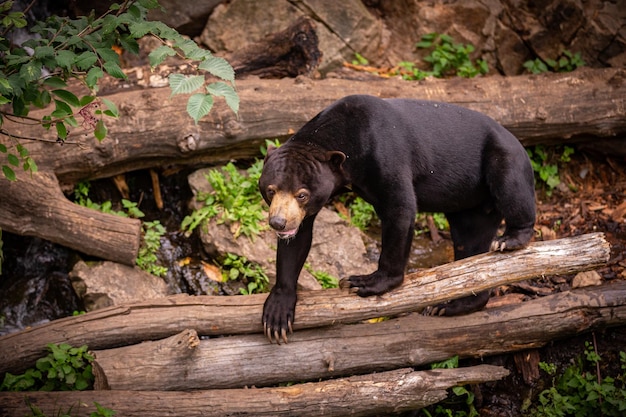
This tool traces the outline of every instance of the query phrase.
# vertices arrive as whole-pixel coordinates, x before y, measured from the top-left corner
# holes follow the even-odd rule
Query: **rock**
[[[159,4],[163,7],[163,10],[155,9],[151,10],[148,14],[148,19],[162,22],[180,32],[192,37],[201,34],[208,18],[215,7],[224,0],[207,0],[192,2],[183,2],[176,0],[159,0]]]
[[[313,271],[321,271],[327,273],[336,278],[341,279],[353,274],[360,274],[372,272],[377,266],[367,259],[365,246],[360,231],[340,218],[337,213],[325,207],[317,216],[314,228],[314,235],[311,250],[307,259],[307,263]],[[199,227],[200,237],[206,252],[212,256],[218,256],[227,253],[234,253],[262,266],[273,284],[275,279],[276,236],[269,228],[253,240],[241,235],[237,239],[233,236],[228,225],[220,224],[213,220],[207,223],[206,227]],[[204,177],[208,169],[201,169],[191,174],[188,178],[191,190],[194,194],[211,192],[211,187]],[[298,284],[301,289],[318,289],[322,287],[309,272],[303,269],[298,280]],[[192,207],[198,203],[192,201]]]
[[[593,271],[587,271],[578,273],[574,278],[572,282],[572,288],[580,288],[590,286],[597,286],[602,284],[602,278],[597,271],[591,270]]]
[[[308,16],[317,21],[319,44],[323,54],[319,69],[322,74],[341,66],[344,61],[353,59],[355,51],[367,56],[380,54],[383,28],[382,24],[357,0],[347,0],[339,3],[316,0],[307,0],[296,2],[284,0],[233,0],[232,2],[220,4],[212,13],[202,34],[199,39],[212,50],[224,54],[240,50],[253,43],[258,42],[269,35],[285,30],[302,16]]]
[[[112,262],[97,262],[90,266],[80,260],[69,274],[74,290],[83,300],[86,311],[90,311],[109,306],[140,302],[145,300],[163,297],[170,294],[167,285],[163,280],[140,269]]]

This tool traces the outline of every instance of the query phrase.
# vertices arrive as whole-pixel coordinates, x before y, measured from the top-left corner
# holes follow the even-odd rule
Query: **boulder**
[[[353,60],[355,52],[368,56],[378,56],[382,50],[380,47],[383,40],[383,27],[381,22],[373,16],[359,0],[348,0],[341,2],[331,2],[319,0],[307,0],[296,2],[284,0],[233,0],[232,2],[219,4],[212,13],[202,34],[199,39],[212,50],[222,54],[229,54],[261,41],[268,36],[285,30],[303,16],[308,16],[318,22],[317,26],[319,46],[323,53],[319,69],[322,74],[341,66],[343,62]]]
[[[109,306],[140,302],[145,300],[163,297],[170,294],[168,287],[164,280],[137,268],[111,262],[97,262],[89,265],[79,260],[69,274],[74,290],[83,300],[86,312]]]

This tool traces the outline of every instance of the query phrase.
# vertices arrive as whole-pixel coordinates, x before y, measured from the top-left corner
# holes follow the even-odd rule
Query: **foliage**
[[[585,62],[581,57],[580,53],[573,53],[566,49],[558,60],[547,59],[545,62],[539,58],[526,61],[523,65],[526,70],[534,74],[544,73],[549,71],[558,72],[570,72],[587,64]]]
[[[262,197],[258,190],[258,181],[261,174],[263,161],[258,160],[242,174],[233,163],[229,163],[220,169],[211,169],[205,177],[213,189],[208,193],[201,193],[195,198],[204,205],[184,218],[181,227],[188,235],[199,225],[215,217],[218,224],[224,223],[229,224],[236,238],[242,233],[251,240],[264,229],[263,222],[265,217],[261,203]]]
[[[488,69],[486,61],[479,59],[473,63],[469,55],[476,49],[470,44],[465,45],[454,42],[451,36],[445,34],[431,33],[422,37],[421,41],[416,44],[416,48],[434,48],[431,52],[424,60],[432,65],[432,71],[428,74],[438,78],[453,75],[469,78],[488,73]]]
[[[357,227],[362,231],[366,231],[368,228],[377,217],[374,207],[361,198],[361,197],[356,196],[349,206],[349,210],[350,216],[349,220],[351,224]]]
[[[552,190],[562,182],[558,172],[558,162],[566,163],[571,160],[570,156],[574,153],[574,148],[567,146],[557,146],[550,151],[545,147],[541,145],[537,145],[532,148],[526,149],[531,161],[531,165],[535,173],[536,181],[547,186],[546,194],[551,195]],[[558,152],[562,153],[557,158]]]
[[[149,222],[142,222],[143,236],[143,240],[136,261],[137,266],[141,269],[156,276],[163,277],[167,272],[167,268],[159,264],[157,253],[161,245],[160,238],[164,235],[166,231],[163,225],[157,220]]]
[[[157,253],[160,247],[160,238],[167,232],[157,219],[156,221],[142,223],[143,238],[136,261],[137,266],[141,269],[154,275],[162,277],[167,273],[167,268],[159,265],[158,260]],[[93,202],[89,197],[90,184],[87,180],[76,184],[74,191],[74,198],[76,203],[82,206],[96,210],[105,213],[117,215],[122,217],[143,218],[145,215],[138,207],[137,203],[124,199],[121,200],[122,206],[125,210],[113,210],[113,204],[110,200],[106,201],[101,204]]]
[[[223,271],[223,276],[224,280],[232,280],[243,279],[247,284],[246,288],[241,289],[240,292],[245,295],[267,292],[269,284],[269,278],[265,273],[260,265],[249,261],[244,257],[236,255],[231,253],[227,253],[221,263]]]
[[[526,414],[535,417],[562,417],[573,416],[578,417],[607,416],[622,416],[626,414],[626,355],[624,351],[620,352],[621,374],[615,377],[609,376],[602,378],[599,365],[602,359],[595,350],[593,344],[585,341],[585,348],[582,355],[558,377],[556,377],[556,366],[552,364],[540,363],[540,368],[553,377],[552,386],[542,391],[537,398],[538,403],[529,409]]]
[[[222,96],[233,112],[238,112],[239,99],[234,87],[234,70],[223,58],[216,57],[163,23],[146,19],[148,10],[160,7],[157,0],[128,0],[121,4],[113,3],[107,12],[96,18],[94,13],[74,19],[52,15],[45,21],[37,21],[28,29],[32,37],[20,45],[14,45],[10,40],[15,29],[25,28],[27,23],[22,12],[12,12],[13,1],[0,2],[0,101],[0,105],[11,104],[11,112],[0,111],[0,129],[5,119],[39,124],[47,130],[54,128],[58,142],[65,142],[70,129],[80,126],[92,130],[97,140],[103,140],[108,133],[103,116],[117,117],[119,113],[115,104],[104,98],[97,96],[98,84],[106,74],[116,78],[127,78],[120,66],[120,58],[113,48],[118,47],[135,54],[139,53],[138,39],[149,34],[162,44],[149,54],[150,65],[154,68],[168,57],[176,55],[190,62],[199,75],[170,74],[169,81],[172,94],[190,94],[186,110],[196,123],[211,110],[215,96]],[[24,170],[33,172],[38,169],[18,139],[42,140],[31,138],[19,138],[2,129],[0,133],[10,138],[11,146],[1,145],[0,152],[7,155],[8,164],[1,164],[6,179],[15,180],[14,168],[21,162]],[[52,105],[50,113],[39,120],[28,116],[31,106],[43,108]],[[83,87],[84,94],[79,97],[67,88],[70,79],[77,79]],[[215,82],[205,81],[206,73],[220,80]]]
[[[477,417],[479,414],[474,405],[474,401],[475,397],[473,393],[463,386],[452,387],[452,392],[454,396],[443,401],[432,407],[419,411],[428,417]],[[459,367],[459,359],[457,355],[442,362],[431,364],[431,369],[451,369]]]
[[[355,58],[352,62],[352,64],[357,65],[368,65],[369,63],[369,61],[359,53],[355,53]]]
[[[334,288],[339,288],[339,280],[335,277],[326,272],[322,271],[314,270],[309,263],[305,263],[304,267],[306,271],[307,271],[316,278],[317,281],[319,282],[323,289]]]
[[[91,363],[94,358],[87,351],[87,345],[76,348],[64,343],[60,345],[48,344],[47,348],[51,353],[36,361],[36,367],[28,369],[23,375],[13,375],[7,372],[0,387],[0,391],[53,391],[84,390],[90,387],[93,382]]]

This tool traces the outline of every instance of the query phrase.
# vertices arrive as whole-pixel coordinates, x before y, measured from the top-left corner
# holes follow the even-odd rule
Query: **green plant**
[[[540,363],[540,368],[549,375],[553,377],[551,387],[542,391],[537,398],[537,403],[525,409],[526,414],[535,417],[563,417],[572,416],[579,417],[606,416],[606,417],[626,415],[626,353],[622,351],[620,355],[621,374],[615,377],[609,376],[602,378],[599,365],[602,359],[596,352],[593,344],[585,341],[585,347],[582,355],[578,357],[575,364],[568,367],[561,375],[557,377],[557,367],[552,364]]]
[[[547,187],[546,194],[551,195],[552,190],[561,183],[560,176],[558,172],[558,162],[565,163],[569,162],[574,151],[573,147],[564,146],[561,151],[561,147],[556,147],[551,151],[541,145],[537,145],[532,148],[525,148],[528,153],[535,176],[538,183],[542,183]],[[555,156],[560,152],[562,153],[557,158]]]
[[[367,230],[368,228],[377,217],[374,207],[357,195],[349,206],[350,218],[350,223],[358,228],[363,231]]]
[[[557,60],[547,59],[545,61],[539,58],[534,58],[536,59],[526,61],[523,65],[526,70],[534,74],[544,73],[549,71],[558,72],[570,72],[587,64],[585,62],[581,57],[580,53],[573,53],[566,49]]]
[[[475,395],[464,386],[458,386],[451,389],[454,396],[434,406],[434,410],[430,407],[431,411],[425,409],[419,410],[428,417],[473,417],[480,416],[474,405]],[[449,369],[458,368],[459,364],[459,357],[455,356],[442,362],[431,364],[431,369]]]
[[[262,198],[258,190],[258,182],[262,169],[262,161],[258,160],[242,174],[234,164],[230,163],[220,169],[212,169],[206,174],[206,178],[212,188],[212,192],[199,194],[196,198],[204,205],[184,218],[181,227],[188,235],[198,226],[209,219],[215,217],[218,224],[226,223],[230,225],[233,236],[238,237],[241,233],[252,239],[265,228],[263,221],[265,217],[261,203]]]
[[[223,276],[224,280],[233,280],[242,279],[247,283],[246,287],[240,290],[241,294],[248,295],[255,293],[260,293],[267,292],[269,284],[269,279],[260,265],[249,261],[244,257],[236,255],[231,253],[227,253],[221,263],[223,271]]]
[[[430,74],[436,77],[443,77],[453,75],[462,77],[471,78],[488,72],[488,67],[486,61],[479,59],[472,63],[470,55],[474,50],[473,46],[469,44],[465,45],[454,42],[451,36],[445,34],[431,33],[422,37],[421,41],[416,44],[416,48],[434,48],[431,52],[424,60],[432,65],[432,71]]]
[[[47,348],[50,353],[36,362],[36,367],[28,369],[24,374],[16,375],[7,372],[0,387],[0,391],[30,391],[34,390],[47,391],[85,390],[93,384],[93,376],[90,363],[95,359],[87,352],[87,345],[76,348],[66,344],[48,344]]]
[[[160,265],[158,260],[157,253],[161,245],[160,238],[164,235],[166,231],[163,225],[157,220],[149,222],[142,222],[143,234],[143,240],[137,256],[136,263],[139,268],[154,275],[162,277],[167,273],[167,268]]]
[[[160,247],[160,238],[165,234],[166,230],[158,221],[146,222],[142,222],[143,237],[136,261],[137,266],[141,269],[154,275],[162,277],[167,273],[167,268],[159,265],[158,260],[157,253]],[[106,201],[101,204],[93,202],[89,197],[90,183],[85,181],[76,184],[74,191],[74,199],[77,204],[89,208],[105,213],[117,215],[123,217],[143,218],[145,215],[138,207],[137,203],[124,199],[121,200],[123,211],[117,210],[113,210],[111,201]]]
[[[89,415],[91,417],[113,417],[117,412],[113,410],[102,406],[97,402],[93,402],[96,407],[96,411],[91,412]],[[49,417],[35,404],[31,403],[27,397],[26,402],[30,409],[32,417]],[[54,416],[57,417],[72,417],[72,412],[75,406],[71,406],[66,412],[60,411],[62,410],[55,411]],[[80,403],[75,405],[78,407],[81,407]]]
[[[14,45],[11,41],[12,30],[26,27],[27,23],[23,12],[12,12],[13,1],[0,2],[0,105],[11,105],[11,111],[0,110],[0,128],[5,119],[39,125],[48,130],[54,128],[58,141],[63,142],[68,138],[69,128],[81,126],[92,131],[98,140],[103,140],[108,133],[103,116],[117,117],[119,113],[114,103],[97,95],[99,81],[107,74],[116,78],[127,78],[120,66],[120,56],[111,48],[118,47],[135,54],[139,53],[138,39],[147,35],[155,38],[162,44],[149,54],[150,65],[155,68],[168,57],[176,55],[188,61],[199,75],[186,75],[174,73],[168,77],[172,94],[191,94],[187,103],[187,111],[196,123],[211,110],[215,96],[222,96],[233,112],[238,112],[239,99],[234,87],[234,70],[223,58],[216,57],[162,22],[146,20],[148,10],[161,7],[157,0],[126,0],[120,4],[114,2],[105,14],[98,17],[92,14],[74,19],[52,15],[44,22],[35,22],[29,29],[32,37],[20,45]],[[6,154],[8,164],[2,164],[3,175],[10,180],[16,180],[14,169],[21,162],[26,171],[36,172],[37,167],[19,140],[41,140],[41,138],[20,138],[1,128],[0,134],[9,137],[9,145],[1,144],[0,153]],[[44,108],[51,104],[50,113],[40,118],[29,117],[30,106]],[[78,80],[83,89],[80,97],[67,88],[70,79]],[[215,77],[206,79],[205,74]]]
[[[316,278],[316,279],[321,285],[323,289],[334,288],[339,288],[339,280],[335,277],[326,272],[314,270],[309,263],[305,263],[304,267],[306,271],[307,271]]]
[[[352,62],[353,65],[369,65],[369,61],[359,53],[355,53],[355,58]]]

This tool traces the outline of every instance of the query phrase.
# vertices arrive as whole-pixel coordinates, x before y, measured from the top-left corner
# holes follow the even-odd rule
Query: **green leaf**
[[[166,45],[162,45],[152,51],[149,55],[150,66],[155,67],[164,61],[165,58],[169,56],[174,56],[176,53],[174,49]]]
[[[233,82],[235,75],[234,71],[231,65],[224,59],[220,57],[216,57],[212,56],[199,64],[198,68],[207,71],[213,75],[222,79]]]
[[[200,88],[204,83],[204,77],[199,75],[197,76],[187,76],[180,74],[171,74],[169,77],[169,82],[172,93],[171,94],[172,96],[178,94],[187,94],[192,92]]]
[[[103,18],[102,27],[102,34],[104,35],[108,35],[115,31],[119,25],[121,23],[119,18],[116,16],[112,14],[108,14]]]
[[[63,88],[67,87],[67,83],[62,79],[60,77],[52,76],[53,77],[48,77],[44,79],[43,84],[54,88]]]
[[[88,72],[86,78],[87,87],[93,90],[97,87],[98,80],[104,76],[104,73],[100,67],[92,67]]]
[[[27,83],[31,82],[38,79],[41,75],[42,63],[39,61],[35,60],[22,65],[19,71],[19,76]]]
[[[35,48],[33,56],[39,59],[51,56],[55,55],[54,54],[54,48],[51,46],[44,45],[46,46],[39,46]]]
[[[57,52],[56,59],[57,65],[62,68],[70,70],[74,64],[76,58],[76,54],[74,52],[67,50],[60,50]]]
[[[95,96],[91,95],[87,95],[80,98],[80,103],[78,104],[82,107],[83,107],[89,104],[95,100],[96,98]]]
[[[16,181],[16,176],[14,171],[9,167],[5,165],[2,165],[2,170],[5,177],[10,181]]]
[[[110,75],[116,78],[125,79],[127,78],[126,74],[124,73],[118,64],[114,62],[109,61],[104,63],[103,67],[106,72]]]
[[[78,68],[82,70],[86,70],[92,67],[97,61],[98,57],[94,52],[89,51],[85,51],[76,57],[75,64]]]
[[[152,22],[134,22],[129,25],[130,35],[135,38],[140,38],[154,31],[154,26]]]
[[[187,104],[187,112],[194,120],[196,124],[201,118],[209,113],[213,105],[213,99],[211,95],[207,94],[202,94],[198,93],[190,96]]]
[[[226,102],[233,112],[238,113],[239,107],[239,97],[233,87],[223,82],[215,82],[217,83],[212,83],[207,86],[207,91],[212,94],[216,96],[221,96],[225,98]]]
[[[55,105],[55,110],[50,114],[54,117],[58,118],[62,118],[72,114],[72,110],[68,104],[62,101],[54,99]]]
[[[19,166],[19,160],[17,156],[13,154],[9,153],[7,156],[7,159],[10,164],[14,166]]]
[[[51,93],[58,97],[70,105],[74,107],[78,107],[80,106],[80,102],[77,96],[75,95],[69,91],[61,89],[55,89],[57,90],[52,90]]]
[[[67,136],[67,129],[64,123],[60,122],[57,122],[55,125],[57,133],[58,138],[65,140]]]
[[[115,103],[105,98],[101,98],[102,103],[108,108],[104,112],[104,113],[111,117],[115,118],[119,117],[119,111]]]
[[[98,121],[94,130],[94,136],[100,141],[101,141],[106,137],[107,133],[107,129],[102,120],[98,120]]]
[[[8,151],[7,146],[1,143],[0,144],[0,153],[7,153]]]

